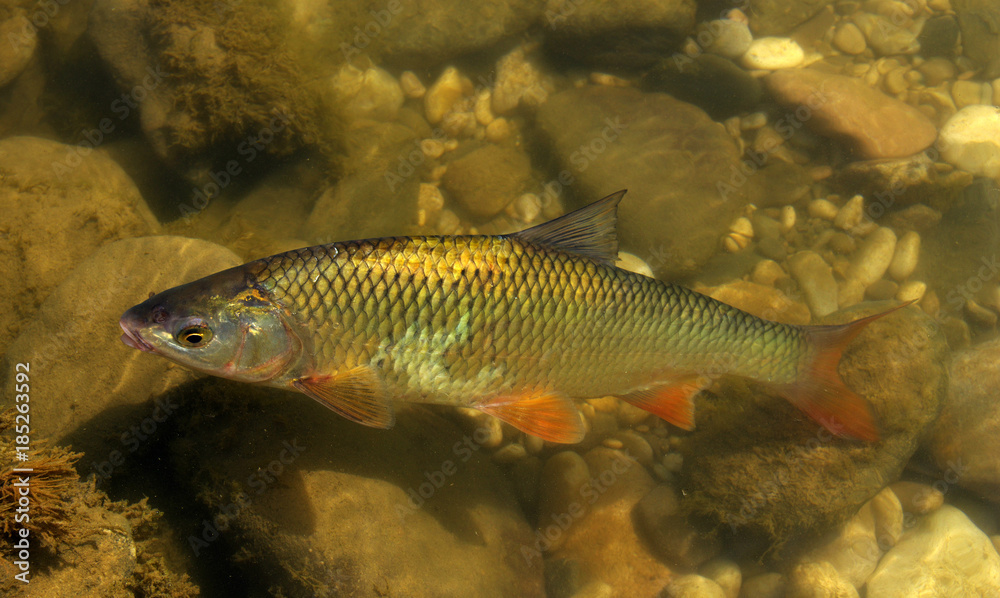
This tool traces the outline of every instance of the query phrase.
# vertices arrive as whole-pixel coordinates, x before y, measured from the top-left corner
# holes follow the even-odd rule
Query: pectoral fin
[[[494,416],[522,431],[552,442],[570,444],[580,442],[585,434],[585,429],[579,412],[571,399],[550,391],[533,391],[525,394],[497,397],[475,407],[479,410]]]
[[[377,374],[368,366],[360,366],[350,370],[332,375],[316,375],[295,380],[292,384],[297,389],[345,418],[368,426],[385,429],[393,426],[395,419],[392,405],[381,381]]]
[[[694,396],[710,384],[710,380],[700,375],[695,374],[686,376],[680,376],[673,379],[667,384],[653,386],[620,396],[621,399],[635,406],[652,413],[665,420],[685,430],[692,430],[694,426]]]

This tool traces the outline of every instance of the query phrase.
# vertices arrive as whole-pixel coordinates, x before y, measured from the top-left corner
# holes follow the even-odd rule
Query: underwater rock
[[[817,1],[813,0],[748,0],[748,6],[742,9],[749,15],[753,15],[750,21],[750,27],[756,36],[781,35],[789,33],[799,25],[810,19],[826,5],[833,2],[826,0]]]
[[[612,585],[621,596],[652,596],[661,590],[672,576],[670,569],[652,553],[638,533],[633,513],[641,499],[654,488],[655,483],[644,468],[623,451],[596,446],[583,456],[591,472],[589,481],[578,490],[578,497],[560,517],[561,525],[547,525],[545,535],[538,534],[531,547],[540,553],[530,563],[540,565],[543,554],[547,563],[562,559],[578,562],[586,581],[598,581]],[[557,533],[565,537],[560,548],[548,553],[544,541]],[[613,559],[608,559],[609,554],[618,555]]]
[[[954,55],[955,46],[958,41],[960,31],[957,19],[954,15],[947,14],[931,17],[923,24],[918,39],[920,46],[920,55],[925,58],[942,57],[950,57]]]
[[[0,212],[3,216],[0,252],[9,258],[1,261],[0,276],[5,281],[0,290],[0,301],[5,307],[0,313],[0,354],[31,319],[32,314],[71,269],[102,245],[123,238],[157,233],[159,225],[132,181],[115,162],[87,147],[63,144],[33,137],[14,137],[0,140],[0,161],[5,175],[0,179]]]
[[[544,3],[533,0],[438,0],[418,3],[395,0],[374,4],[361,0],[330,4],[329,14],[324,16],[332,21],[333,30],[316,36],[316,44],[328,46],[349,60],[365,52],[381,64],[404,68],[432,68],[449,60],[480,51],[489,51],[504,39],[515,37],[543,18]]]
[[[498,214],[525,191],[531,179],[531,165],[527,156],[514,147],[487,144],[449,163],[442,181],[444,187],[468,213],[478,218],[490,218]]]
[[[676,577],[664,588],[663,592],[659,594],[659,598],[726,598],[726,594],[720,586],[712,580],[696,574],[689,574]]]
[[[705,577],[712,580],[722,588],[726,598],[738,598],[742,581],[742,573],[738,564],[728,558],[722,557],[717,557],[703,564],[699,569],[700,574]]]
[[[294,36],[287,29],[281,7],[259,1],[224,4],[223,10],[205,10],[201,0],[178,0],[161,4],[150,0],[96,0],[88,20],[88,37],[123,93],[123,99],[111,105],[112,114],[119,119],[132,118],[140,127],[156,155],[198,184],[208,185],[211,174],[233,162],[243,169],[260,156],[286,157],[304,147],[334,148],[340,131],[336,119],[336,95],[328,91],[329,69],[293,53]]]
[[[32,432],[86,453],[85,470],[95,468],[103,478],[106,469],[117,469],[122,463],[107,463],[113,450],[120,458],[146,435],[152,434],[173,412],[170,401],[156,403],[149,401],[197,375],[166,360],[129,348],[120,342],[121,331],[116,322],[124,311],[149,295],[242,263],[241,259],[224,248],[206,241],[166,236],[123,239],[101,247],[74,269],[44,302],[34,319],[25,327],[4,356],[4,381],[13,387],[14,363],[28,363],[40,374],[31,376],[32,393],[47,399],[32,403]],[[140,433],[130,432],[130,425]]]
[[[950,118],[941,129],[939,143],[941,150],[941,157],[947,162],[969,173],[993,178],[1000,181],[1000,107],[985,105],[972,105],[961,109]]]
[[[950,505],[946,505],[921,519],[915,528],[909,531],[882,559],[867,583],[867,598],[902,598],[912,596],[913,588],[918,588],[927,595],[940,596],[995,596],[1000,589],[1000,556],[988,537],[971,522],[961,511]]]
[[[613,3],[599,2],[581,2],[577,0],[547,0],[545,7],[546,43],[551,52],[590,64],[619,67],[632,70],[644,68],[677,51],[684,38],[694,30],[696,6],[695,0],[628,0]]]
[[[1000,340],[992,340],[955,354],[951,365],[948,395],[941,413],[924,445],[949,486],[955,483],[1000,504],[1000,403],[996,398],[1000,382]]]
[[[853,21],[865,35],[869,46],[874,50],[877,56],[887,56],[901,54],[915,54],[921,49],[916,35],[909,30],[896,24],[893,19],[883,16],[862,12],[853,16]]]
[[[875,497],[866,503],[848,520],[824,536],[797,561],[800,566],[821,564],[830,567],[837,576],[853,588],[862,588],[866,581],[875,570],[882,555],[896,543],[902,528],[902,509],[898,500],[891,490],[884,489]],[[891,508],[879,503],[887,503]]]
[[[191,484],[189,490],[204,502],[207,526],[218,525],[215,535],[204,536],[202,527],[183,531],[196,554],[215,551],[215,558],[226,558],[227,547],[237,552],[228,555],[249,581],[287,596],[411,596],[415,598],[454,595],[543,598],[542,558],[527,559],[536,538],[516,501],[509,484],[478,441],[478,432],[469,433],[421,406],[400,409],[394,429],[378,430],[343,419],[306,397],[283,391],[213,379],[191,392],[200,398],[182,426],[185,435],[172,444],[177,476]]]
[[[421,150],[417,133],[411,128],[399,123],[373,123],[369,126],[347,131],[345,147],[350,151],[343,161],[344,175],[318,198],[303,228],[306,237],[310,242],[323,243],[353,239],[372,238],[404,234],[416,219],[417,201],[422,172],[429,170],[429,160]]]
[[[894,256],[897,238],[892,230],[886,227],[879,227],[866,238],[852,258],[846,274],[847,278],[859,281],[863,286],[868,287],[881,279],[888,269]]]
[[[798,283],[804,295],[810,310],[815,316],[822,317],[836,311],[838,307],[838,290],[837,283],[833,276],[832,270],[819,254],[808,250],[798,252],[788,260],[787,265],[792,276]]]
[[[679,492],[672,485],[662,484],[649,491],[635,506],[634,519],[642,534],[662,561],[681,568],[694,568],[716,556],[721,548],[713,533],[703,533],[692,526],[678,509]]]
[[[699,25],[693,35],[694,39],[704,51],[733,60],[737,59],[745,53],[753,41],[753,36],[747,24],[739,21],[728,19],[717,19]]]
[[[345,119],[351,122],[362,120],[370,120],[391,121],[395,118],[404,101],[404,95],[399,83],[392,75],[383,69],[374,66],[364,69],[360,69],[346,63],[331,79],[331,87]]]
[[[940,210],[949,207],[954,200],[973,179],[971,174],[956,170],[943,174],[925,153],[905,158],[851,162],[837,169],[829,181],[834,188],[846,194],[856,194],[864,196],[868,201],[868,211],[871,219],[878,221],[888,212],[920,202]]]
[[[993,0],[952,0],[961,30],[964,54],[978,63],[983,69],[979,76],[985,79],[1000,77],[1000,30],[996,27],[1000,20],[1000,6]]]
[[[692,59],[670,59],[659,62],[655,67],[643,75],[640,84],[643,90],[668,93],[676,99],[696,105],[706,111],[714,120],[721,121],[733,116],[753,110],[759,105],[762,95],[762,89],[759,81],[729,60],[712,54],[702,54]]]
[[[764,573],[748,578],[742,585],[739,596],[741,598],[784,598],[787,581],[784,576],[779,573]]]
[[[644,93],[632,88],[586,87],[558,93],[539,109],[538,126],[551,143],[564,170],[544,187],[546,194],[559,194],[565,187],[572,187],[573,196],[588,203],[618,189],[630,190],[619,209],[619,228],[622,248],[646,260],[659,278],[672,279],[692,274],[718,250],[719,240],[728,230],[728,225],[744,210],[746,190],[752,180],[741,172],[737,147],[721,125],[710,120],[702,110],[664,94]]]
[[[545,102],[550,94],[554,92],[555,86],[550,77],[543,74],[534,61],[528,58],[524,47],[520,46],[498,60],[496,68],[496,79],[491,96],[491,109],[501,115],[509,113],[521,105],[535,108]]]
[[[840,23],[836,26],[832,40],[833,46],[838,50],[846,54],[855,55],[863,53],[867,47],[866,41],[863,33],[854,23],[847,21]]]
[[[859,594],[855,587],[841,577],[837,571],[828,563],[811,563],[798,566],[792,569],[788,576],[788,581],[786,589],[786,598],[858,598]]]
[[[38,43],[38,29],[31,24],[24,9],[17,6],[6,6],[0,16],[5,20],[0,21],[0,36],[6,43],[0,44],[0,88],[4,87],[24,71],[34,54]]]
[[[821,135],[831,137],[844,143],[862,159],[897,158],[911,156],[929,147],[937,136],[937,131],[929,119],[917,109],[868,86],[862,80],[806,68],[777,71],[764,78],[765,84],[779,102],[796,111],[807,127]]]
[[[706,516],[737,533],[761,537],[774,543],[776,551],[793,538],[820,534],[849,519],[859,507],[881,490],[888,480],[897,479],[920,439],[937,415],[946,393],[948,350],[943,335],[934,320],[913,306],[888,315],[866,327],[844,352],[838,371],[845,384],[870,402],[879,422],[880,441],[865,443],[837,438],[785,400],[767,395],[742,380],[721,378],[711,399],[696,400],[695,432],[684,438],[679,448],[684,457],[682,482],[689,495],[680,502],[682,511]],[[819,321],[823,324],[843,323],[884,311],[897,303],[866,303],[842,310]]]
[[[779,290],[753,282],[739,280],[716,287],[695,289],[700,292],[708,295],[717,300],[762,318],[792,324],[808,324],[810,319],[810,312],[807,306],[790,298]],[[767,260],[759,263],[769,262],[777,266],[773,261]]]
[[[747,51],[742,57],[740,62],[746,69],[775,70],[793,68],[801,64],[804,59],[804,53],[802,47],[792,39],[776,37],[762,37],[753,41]]]

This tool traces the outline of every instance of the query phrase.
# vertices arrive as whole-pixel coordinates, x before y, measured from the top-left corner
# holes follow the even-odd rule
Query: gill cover
[[[292,329],[283,310],[270,299],[265,291],[257,286],[247,264],[162,292],[131,308],[121,317],[122,342],[137,349],[156,353],[187,367],[213,375],[246,382],[266,382],[284,372],[302,356],[302,342]]]

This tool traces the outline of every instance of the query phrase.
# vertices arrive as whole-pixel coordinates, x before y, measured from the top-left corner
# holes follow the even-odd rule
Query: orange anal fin
[[[379,377],[370,367],[361,366],[333,375],[316,375],[295,380],[292,384],[295,388],[347,419],[369,426],[383,429],[392,427],[395,421],[393,408]]]
[[[475,406],[481,411],[490,414],[524,432],[554,443],[572,444],[580,442],[585,437],[585,428],[579,412],[572,400],[555,392],[547,391],[534,391],[524,394],[497,397]]]
[[[847,345],[870,323],[910,304],[912,300],[887,311],[841,325],[807,327],[805,331],[813,345],[813,358],[804,368],[796,382],[778,387],[781,394],[797,407],[834,434],[871,442],[878,440],[879,434],[876,418],[868,401],[847,387],[839,377],[838,366],[843,352]]]
[[[639,408],[652,413],[674,425],[686,430],[692,430],[694,426],[694,396],[711,384],[710,380],[703,376],[695,374],[673,378],[669,383],[655,386],[621,395],[621,399]]]

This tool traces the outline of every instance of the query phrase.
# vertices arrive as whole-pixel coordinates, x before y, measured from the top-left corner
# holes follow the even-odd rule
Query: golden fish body
[[[345,242],[300,249],[258,260],[157,295],[126,312],[122,319],[125,343],[216,375],[299,390],[345,416],[368,425],[387,427],[393,424],[393,400],[436,403],[481,408],[523,430],[557,442],[576,442],[583,437],[583,425],[571,399],[614,395],[689,429],[693,424],[691,397],[718,375],[733,374],[765,381],[836,433],[870,439],[877,435],[867,403],[844,386],[835,372],[841,349],[871,318],[833,327],[798,327],[761,319],[693,291],[613,267],[618,248],[614,228],[620,192],[561,218],[520,233],[503,236],[404,237]]]

